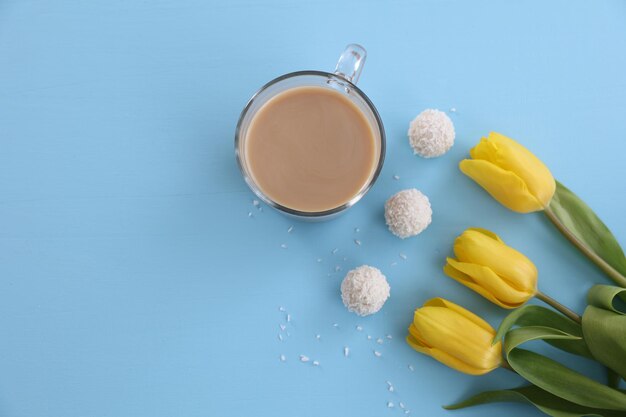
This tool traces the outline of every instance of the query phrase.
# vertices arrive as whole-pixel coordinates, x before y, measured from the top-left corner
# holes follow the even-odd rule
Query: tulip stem
[[[598,255],[590,248],[578,239],[575,234],[570,231],[558,218],[550,207],[547,207],[543,210],[546,216],[566,238],[594,263],[605,273],[619,285],[626,288],[626,278],[619,272]]]
[[[535,296],[542,301],[555,309],[563,314],[567,317],[576,322],[580,324],[582,320],[581,319],[580,315],[579,315],[573,311],[547,295],[538,290]]]
[[[517,373],[511,366],[504,356],[502,359],[501,366],[503,368],[514,373]]]

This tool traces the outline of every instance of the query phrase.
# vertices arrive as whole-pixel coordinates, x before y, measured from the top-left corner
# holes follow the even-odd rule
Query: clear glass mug
[[[235,150],[237,162],[241,172],[248,186],[265,203],[283,213],[301,220],[313,221],[330,219],[345,211],[359,201],[370,189],[378,177],[384,162],[386,143],[385,134],[382,121],[375,107],[368,97],[355,85],[359,78],[366,56],[366,51],[362,46],[355,44],[349,44],[340,57],[335,69],[334,73],[319,71],[299,71],[283,75],[269,82],[256,92],[248,102],[241,114],[236,128],[235,141]],[[259,109],[273,97],[289,89],[304,86],[312,86],[333,89],[340,92],[359,108],[370,124],[375,141],[377,160],[368,181],[362,187],[357,194],[344,204],[328,210],[316,212],[308,212],[296,210],[282,205],[269,198],[255,182],[246,163],[246,148],[245,144],[247,129]]]

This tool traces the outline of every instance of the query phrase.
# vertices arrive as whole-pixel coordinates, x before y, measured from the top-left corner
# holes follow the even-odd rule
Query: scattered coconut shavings
[[[319,334],[318,334],[314,337],[316,337],[316,340],[320,340],[321,339],[321,335]]]
[[[317,258],[317,262],[320,263],[322,262],[322,259],[321,258]]]
[[[360,231],[360,230],[358,227],[354,229],[355,234],[356,233],[359,233]]]
[[[457,111],[458,110],[454,107],[452,107],[448,110],[452,113],[456,113]]]
[[[355,239],[354,242],[357,246],[361,246],[361,241],[357,239]]]
[[[287,245],[283,243],[283,244],[280,245],[281,248],[286,249],[289,247]]]
[[[283,331],[287,328],[286,327],[284,324],[280,324],[279,326],[282,332]]]
[[[279,309],[280,312],[285,312],[286,311],[284,307],[280,306]]]
[[[259,200],[256,200],[256,199],[252,201],[253,206],[258,207],[260,204]]]
[[[304,355],[300,355],[300,361],[305,363],[310,361],[310,358]]]
[[[331,251],[332,254],[336,254],[339,250],[340,249],[336,248]]]
[[[394,392],[395,390],[395,389],[391,384],[388,388],[389,393],[390,392]]]
[[[348,258],[347,257],[343,257],[343,259],[342,259],[344,262],[348,260]]]
[[[388,403],[387,401],[387,407],[390,408],[394,408],[394,403],[389,401]]]
[[[286,315],[286,320],[287,322],[291,322],[291,315],[289,314]]]
[[[382,355],[382,353],[378,351],[374,350],[373,353],[376,357],[381,357]]]
[[[295,226],[291,226],[287,229],[287,233],[291,233],[293,231],[294,227]]]
[[[315,366],[319,366],[320,364],[320,362],[316,360],[311,363]]]
[[[410,414],[410,410],[405,410],[404,413],[406,415]]]
[[[339,324],[335,323],[334,322],[333,327],[338,328],[339,326]]]
[[[403,253],[399,253],[399,257],[404,260],[408,259],[407,258],[407,255]]]
[[[283,337],[282,334],[279,333],[278,335],[278,339],[281,341],[283,341]]]
[[[280,355],[280,360],[281,362],[285,362],[286,360],[286,356],[283,354]]]
[[[253,213],[252,212],[248,212],[248,217],[253,217]]]
[[[392,339],[392,335],[388,334],[386,336],[387,339],[391,340]]]
[[[412,372],[414,371],[414,367],[412,365],[408,365],[408,369]]]
[[[393,178],[394,180],[398,180],[401,178],[397,175],[394,175]]]
[[[402,401],[401,403],[400,401],[399,406],[402,410],[403,408],[404,410],[405,406]]]
[[[382,338],[378,338],[376,341],[377,343],[382,345],[384,341],[383,340]]]
[[[361,331],[363,330],[362,326],[358,325],[357,324],[356,329],[357,331]]]
[[[350,352],[350,350],[348,346],[345,346],[343,350],[344,356],[344,357],[348,357]]]
[[[334,269],[335,272],[340,272],[342,269],[343,268],[339,265],[336,265]]]
[[[261,206],[259,206],[258,209],[261,213],[263,211],[263,207]]]
[[[367,335],[367,339],[370,340],[372,339],[372,336],[371,335]]]
[[[396,263],[395,261],[391,263],[391,265],[392,267],[397,266],[397,261]]]

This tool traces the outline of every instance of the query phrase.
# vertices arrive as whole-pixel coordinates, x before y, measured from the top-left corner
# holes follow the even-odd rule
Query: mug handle
[[[341,55],[336,65],[334,73],[339,76],[354,84],[357,83],[366,59],[366,50],[361,46],[357,44],[348,44]]]

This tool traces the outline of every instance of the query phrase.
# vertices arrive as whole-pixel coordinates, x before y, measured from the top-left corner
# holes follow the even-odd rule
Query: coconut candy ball
[[[431,158],[440,156],[447,152],[454,144],[455,134],[454,126],[450,118],[444,112],[434,109],[427,109],[418,115],[411,123],[408,131],[409,141],[415,153],[425,158]]]
[[[392,196],[385,204],[385,219],[389,229],[393,234],[403,239],[417,235],[427,228],[432,219],[432,209],[428,198],[417,189],[408,189],[399,192]]]
[[[365,316],[373,314],[379,311],[383,306],[390,294],[390,287],[385,277],[380,270],[374,267],[364,265],[348,272],[341,285],[341,294],[344,305],[351,311],[361,316]]]

